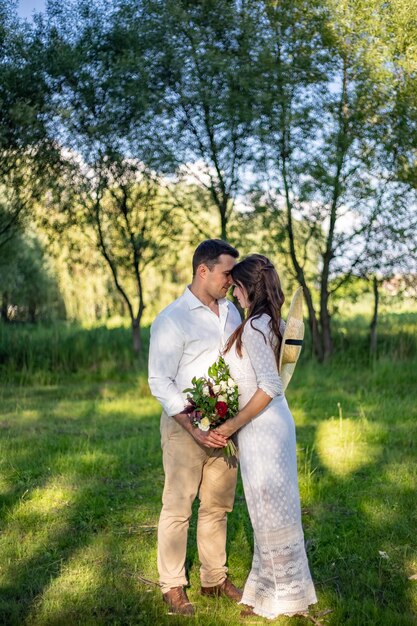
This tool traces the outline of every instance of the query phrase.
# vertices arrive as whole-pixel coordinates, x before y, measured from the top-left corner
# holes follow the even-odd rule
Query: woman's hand
[[[227,444],[227,437],[217,431],[219,430],[217,429],[206,431],[201,431],[198,427],[194,427],[191,434],[196,441],[200,444],[206,447],[211,448],[224,448]]]
[[[238,426],[236,426],[235,418],[230,418],[224,423],[220,426],[215,429],[214,432],[218,433],[228,438],[232,436],[238,429]]]

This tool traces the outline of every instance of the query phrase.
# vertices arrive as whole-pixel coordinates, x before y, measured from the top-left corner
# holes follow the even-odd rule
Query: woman
[[[297,476],[295,426],[283,392],[277,365],[284,324],[281,320],[281,309],[284,299],[278,275],[272,263],[263,255],[253,254],[235,265],[231,273],[235,285],[234,294],[243,308],[247,309],[247,317],[231,336],[225,347],[224,356],[240,392],[240,412],[216,430],[228,437],[239,430],[238,439],[241,470],[247,504],[254,532],[254,552],[252,568],[246,583],[241,603],[248,606],[240,613],[244,617],[255,614],[272,619],[282,614],[291,615],[308,611],[309,605],[317,601],[305,551]]]

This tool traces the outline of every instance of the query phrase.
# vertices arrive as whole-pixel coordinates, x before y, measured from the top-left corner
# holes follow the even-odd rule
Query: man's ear
[[[199,278],[204,280],[206,278],[208,271],[209,271],[207,266],[203,263],[199,265],[197,269],[197,274]]]

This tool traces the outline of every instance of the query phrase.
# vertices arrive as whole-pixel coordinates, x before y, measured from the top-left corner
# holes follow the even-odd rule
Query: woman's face
[[[249,302],[248,295],[246,290],[242,285],[234,283],[233,294],[236,299],[237,299],[241,307],[244,309],[249,307]]]

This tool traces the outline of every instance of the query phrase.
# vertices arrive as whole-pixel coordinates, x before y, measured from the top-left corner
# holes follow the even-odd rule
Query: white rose
[[[214,385],[212,389],[215,394],[217,395],[222,390],[220,385]]]
[[[205,417],[203,418],[202,418],[199,425],[199,429],[206,432],[207,431],[210,429],[210,422],[209,418]]]
[[[208,385],[204,385],[203,388],[203,395],[207,396],[211,395],[210,394],[209,386]]]
[[[226,391],[227,389],[227,382],[225,381],[221,381],[220,383],[221,391]]]
[[[219,401],[228,403],[227,402],[227,397],[225,395],[221,394],[220,394],[217,399]]]
[[[229,378],[227,382],[227,386],[230,388],[232,388],[236,387],[236,385],[232,378]]]

